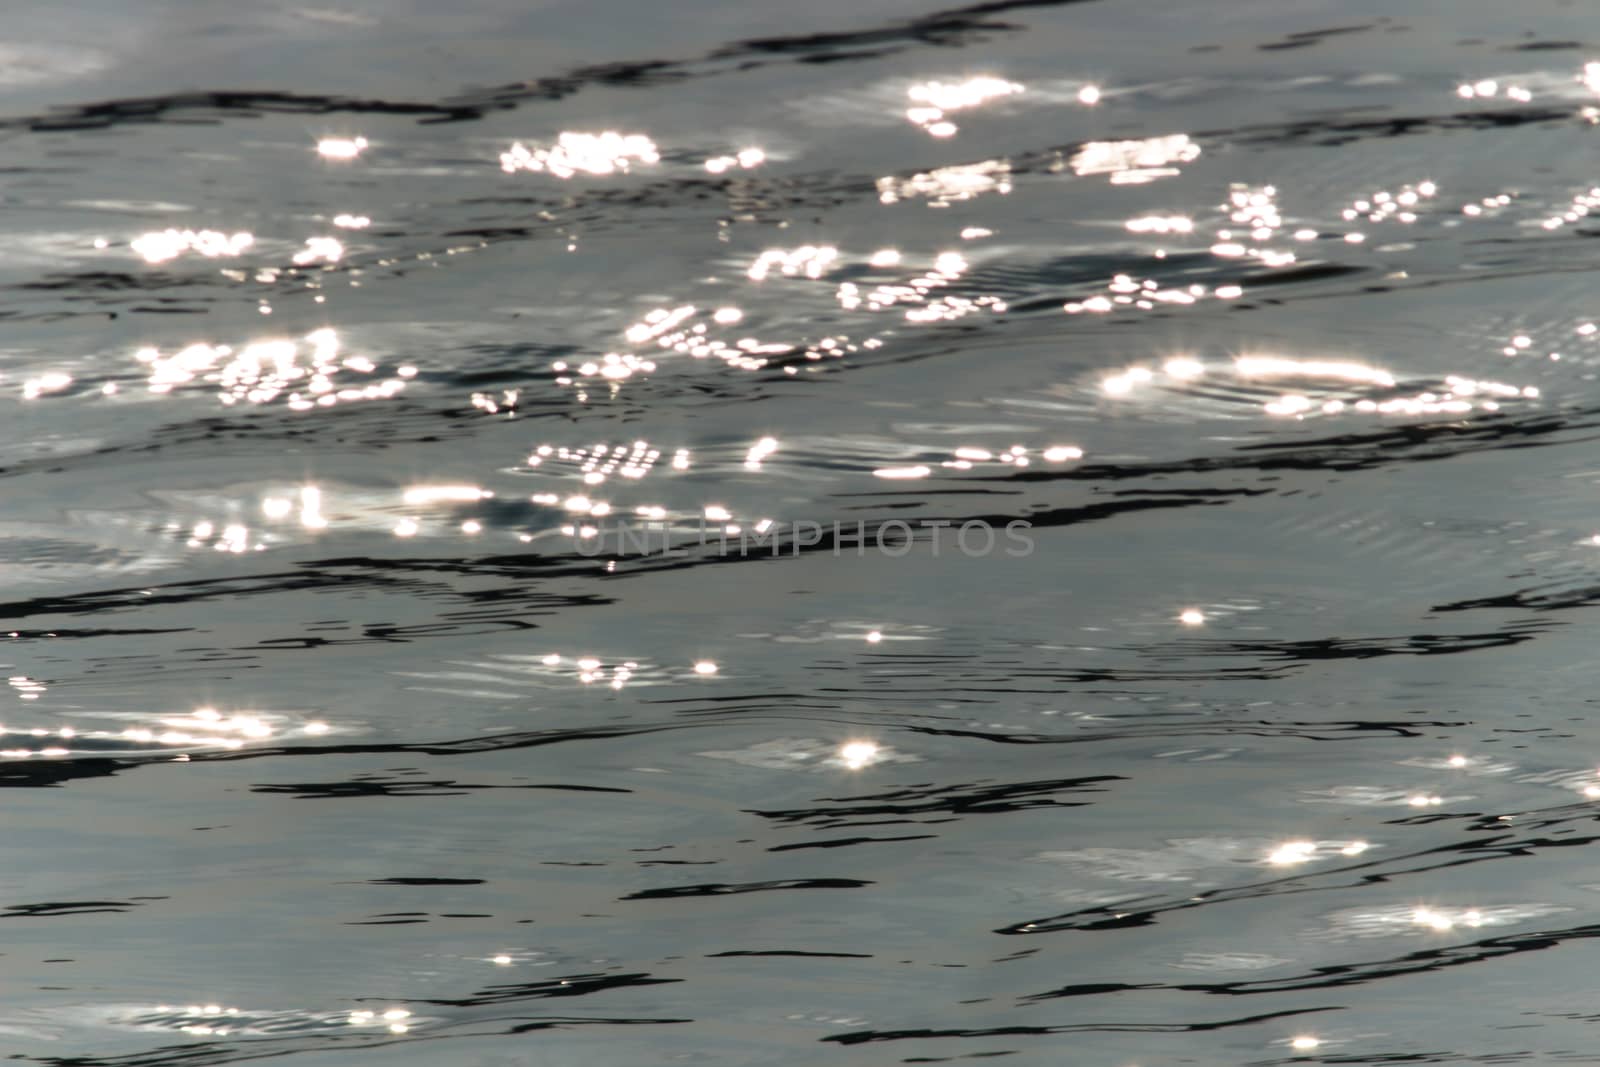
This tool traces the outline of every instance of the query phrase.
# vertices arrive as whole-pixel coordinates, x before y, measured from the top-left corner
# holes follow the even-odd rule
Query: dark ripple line
[[[625,901],[636,900],[674,899],[696,897],[737,895],[746,893],[801,889],[837,889],[860,888],[875,884],[874,882],[847,878],[805,878],[746,883],[711,883],[640,890],[617,899]]]
[[[249,790],[254,793],[289,795],[302,799],[347,799],[379,796],[388,797],[429,797],[470,795],[474,791],[501,789],[522,790],[543,790],[596,793],[631,794],[631,789],[578,784],[538,783],[495,784],[463,783],[448,779],[423,781],[406,780],[402,781],[363,779],[323,783],[273,783],[252,785]]]
[[[1042,1002],[1047,1000],[1121,992],[1172,991],[1234,996],[1333,989],[1361,985],[1390,978],[1434,972],[1559,947],[1567,942],[1600,938],[1600,924],[1587,924],[1566,929],[1507,935],[1476,940],[1466,944],[1416,950],[1394,958],[1354,963],[1319,966],[1299,974],[1277,978],[1215,983],[1153,983],[1068,986],[1022,998],[1024,1002]]]
[[[1176,1023],[1087,1023],[1048,1025],[1020,1025],[969,1029],[869,1030],[827,1036],[819,1040],[845,1045],[939,1038],[962,1038],[1012,1036],[1045,1036],[1069,1033],[1097,1033],[1120,1032],[1151,1033],[1182,1033],[1205,1032],[1252,1025],[1273,1020],[1323,1012],[1346,1010],[1338,1006],[1323,1006],[1288,1010],[1219,1021]]]
[[[1091,800],[1062,800],[1060,795],[1104,794],[1103,785],[1127,780],[1119,775],[1097,775],[1078,778],[1022,782],[918,786],[882,793],[843,798],[823,797],[815,803],[835,806],[777,810],[746,809],[750,813],[780,824],[808,824],[818,829],[853,825],[845,820],[875,816],[911,816],[937,814],[956,816],[1009,813],[1042,808],[1070,808],[1088,806]]]
[[[455,1026],[459,1033],[435,1032],[398,1037],[371,1035],[303,1036],[218,1042],[189,1042],[179,1045],[168,1045],[124,1055],[95,1056],[71,1054],[67,1056],[31,1056],[13,1053],[11,1060],[38,1064],[42,1067],[220,1067],[227,1064],[282,1057],[304,1052],[369,1050],[488,1035],[512,1036],[579,1026],[632,1026],[686,1024],[696,1021],[688,1018],[575,1016],[511,1017],[498,1019],[474,1020]],[[503,1030],[484,1029],[487,1023],[503,1024]]]
[[[1284,895],[1328,892],[1368,884],[1386,883],[1400,876],[1454,868],[1488,861],[1536,856],[1536,849],[1581,848],[1600,840],[1600,835],[1577,837],[1540,837],[1519,839],[1510,833],[1497,838],[1441,845],[1396,856],[1312,872],[1285,875],[1281,878],[1205,891],[1178,899],[1143,903],[1127,901],[1078,909],[1054,916],[1011,924],[992,931],[1000,935],[1027,936],[1068,931],[1101,931],[1153,926],[1161,915],[1242,900]],[[1407,861],[1424,860],[1434,857],[1446,857],[1397,870],[1384,869]],[[1600,822],[1600,816],[1584,808],[1580,818]],[[1506,823],[1497,819],[1489,825],[1504,831]],[[1481,813],[1466,813],[1466,817],[1482,819]],[[1355,881],[1334,881],[1355,874]],[[1413,820],[1394,820],[1403,825]],[[1461,815],[1442,817],[1460,819]]]
[[[198,111],[216,120],[276,113],[308,115],[355,113],[413,116],[426,123],[481,119],[493,111],[513,109],[528,101],[555,101],[593,86],[652,88],[671,82],[755,70],[774,62],[815,62],[878,58],[900,49],[868,48],[873,45],[961,46],[992,32],[1016,32],[1024,27],[986,17],[1014,10],[1059,6],[1086,0],[990,0],[984,3],[942,10],[870,29],[748,39],[723,45],[696,59],[626,61],[583,66],[562,74],[464,92],[438,101],[404,101],[284,91],[229,90],[122,99],[61,109],[49,113],[0,119],[0,128],[46,133],[104,129],[127,124],[160,122]]]

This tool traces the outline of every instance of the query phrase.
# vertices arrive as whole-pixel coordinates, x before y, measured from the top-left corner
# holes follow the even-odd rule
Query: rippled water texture
[[[1600,40],[1583,4],[1001,0],[977,5],[449,3],[23,4],[0,42],[0,426],[0,785],[7,787],[0,883],[0,1053],[57,1067],[195,1067],[267,1059],[290,1064],[892,1064],[982,1059],[1033,1064],[1595,1063],[1600,998],[1595,679],[1600,310],[1594,299]]]

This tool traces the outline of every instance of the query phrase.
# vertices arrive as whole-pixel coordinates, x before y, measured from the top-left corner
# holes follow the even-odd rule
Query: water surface
[[[1057,2],[740,5],[263,3],[218,9],[178,3],[21,5],[1,46],[0,545],[5,861],[0,867],[0,1047],[17,1062],[79,1067],[199,1067],[211,1064],[889,1064],[1006,1057],[1013,1064],[1542,1063],[1593,1059],[1596,772],[1592,651],[1600,399],[1590,243],[1600,51],[1579,5]],[[955,530],[1019,523],[1030,541],[965,552]],[[622,523],[660,540],[645,554],[605,539]]]

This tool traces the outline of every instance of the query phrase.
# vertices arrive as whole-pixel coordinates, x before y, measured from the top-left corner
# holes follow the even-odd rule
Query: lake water
[[[1584,5],[1254,0],[819,4],[308,1],[222,5],[21,0],[0,37],[0,652],[1,695],[0,1054],[50,1067],[439,1065],[870,1065],[991,1059],[1045,1066],[1597,1062],[1600,738],[1591,630],[1600,601],[1600,300],[1596,300],[1600,31]]]

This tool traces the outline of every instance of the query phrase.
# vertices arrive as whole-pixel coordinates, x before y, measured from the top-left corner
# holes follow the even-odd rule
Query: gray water
[[[20,3],[0,30],[0,578],[1,701],[0,1054],[53,1067],[630,1064],[1163,1064],[1596,1062],[1600,728],[1593,726],[1600,401],[1593,252],[1600,44],[1585,6],[1232,0],[829,4]]]

